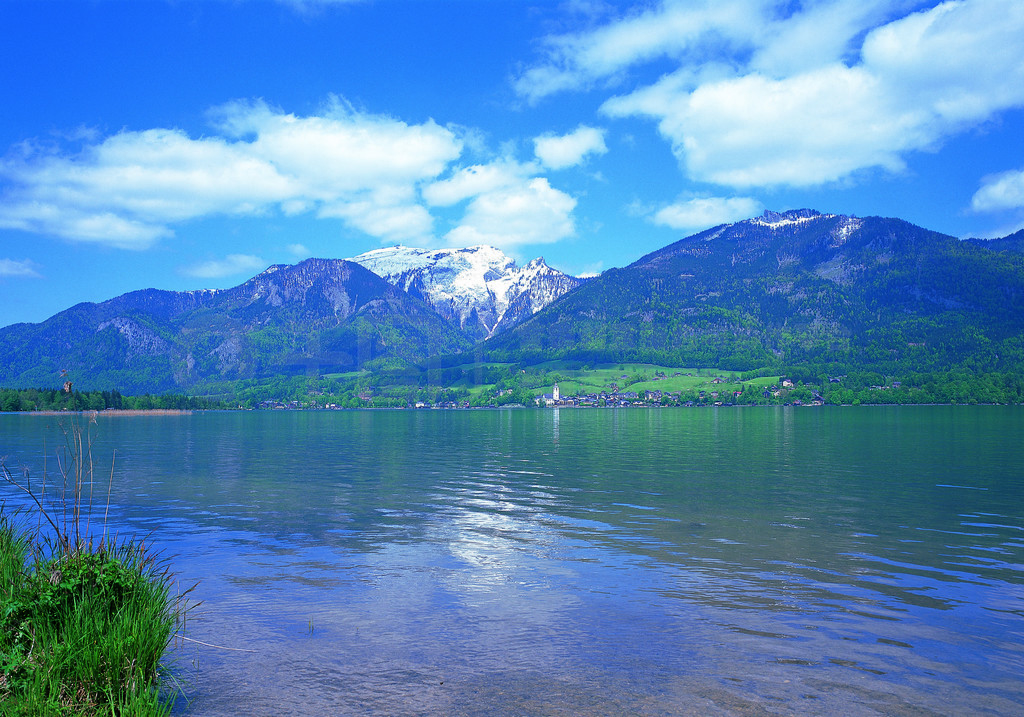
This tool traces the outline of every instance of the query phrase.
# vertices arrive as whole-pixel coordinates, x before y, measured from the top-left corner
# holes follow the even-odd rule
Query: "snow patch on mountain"
[[[835,248],[845,244],[853,233],[860,229],[863,224],[863,220],[855,217],[848,217],[844,216],[840,222],[831,233],[832,241],[830,246]]]
[[[522,267],[498,249],[488,246],[433,250],[395,246],[370,251],[351,259],[403,290],[428,302],[439,313],[476,338],[488,338],[519,323],[546,306],[563,294],[579,285],[583,281],[548,267],[542,258],[535,259]]]
[[[802,209],[783,212],[777,212],[769,210],[765,211],[762,216],[748,220],[750,223],[774,229],[801,224],[818,219],[825,219],[833,217],[835,215],[823,215],[819,212],[809,209]]]

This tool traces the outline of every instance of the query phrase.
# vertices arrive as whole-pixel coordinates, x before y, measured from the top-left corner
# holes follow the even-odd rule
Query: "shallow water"
[[[104,491],[111,453],[116,450],[110,522],[124,533],[146,534],[171,557],[183,584],[199,581],[186,635],[232,650],[182,643],[174,654],[186,697],[175,711],[192,715],[313,715],[528,715],[1021,714],[1024,706],[1024,409],[1008,407],[833,408],[200,413],[181,416],[98,416],[94,452]],[[0,419],[0,455],[40,476],[45,442],[51,475],[59,418],[3,415]]]

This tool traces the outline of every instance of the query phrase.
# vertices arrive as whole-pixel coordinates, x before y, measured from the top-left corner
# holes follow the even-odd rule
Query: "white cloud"
[[[170,236],[171,232],[166,228],[131,219],[126,219],[108,211],[88,213],[75,207],[37,201],[25,201],[0,207],[0,228],[15,229],[36,233],[49,234],[84,242],[100,243],[123,249],[146,249],[160,238]]]
[[[972,209],[981,212],[1024,208],[1024,170],[1013,170],[985,178],[981,186],[972,198]]]
[[[243,274],[252,274],[260,272],[267,267],[268,263],[258,256],[241,254],[231,254],[221,260],[210,260],[184,269],[183,273],[192,277],[208,279],[214,279]]]
[[[436,178],[461,152],[461,141],[450,131],[429,120],[421,125],[412,125],[387,117],[361,113],[334,97],[321,115],[303,118],[273,110],[261,102],[250,103],[238,102],[225,105],[215,113],[218,126],[229,136],[240,140],[253,137],[247,148],[248,153],[269,163],[284,175],[292,178],[300,185],[303,195],[318,199],[329,199],[386,185],[410,187],[416,182]]]
[[[390,117],[363,113],[334,98],[316,116],[301,117],[274,109],[262,102],[232,102],[210,112],[216,134],[195,139],[176,129],[125,131],[89,145],[76,155],[27,150],[16,158],[0,162],[0,176],[6,180],[0,203],[0,227],[53,235],[75,241],[100,243],[119,248],[142,249],[173,236],[177,224],[216,215],[310,214],[318,218],[341,220],[347,227],[389,243],[436,244],[435,218],[429,209],[466,203],[463,216],[445,238],[472,237],[472,243],[490,242],[511,245],[530,242],[550,242],[572,234],[574,199],[547,184],[540,161],[517,162],[510,144],[497,159],[467,167],[452,167],[472,132],[441,127],[432,121],[412,125]],[[585,156],[605,150],[601,131],[583,126],[568,136],[544,138],[541,153],[553,164],[582,161]],[[255,269],[254,258],[235,254],[230,259],[201,264],[187,270],[193,277],[214,278]]]
[[[361,199],[355,199],[326,206],[319,212],[319,216],[341,218],[355,228],[388,243],[409,240],[420,242],[430,241],[433,219],[424,207],[413,203],[401,204],[385,204],[376,202],[371,196]]]
[[[474,165],[456,170],[450,178],[435,182],[423,188],[423,197],[433,206],[451,206],[467,199],[486,193],[519,185],[539,171],[539,167],[533,163],[521,164],[507,157],[489,164]]]
[[[858,49],[857,40],[867,31],[897,17],[920,3],[915,0],[833,0],[825,2],[805,3],[798,12],[766,23],[753,41],[756,49],[750,61],[750,69],[777,78],[798,74],[837,62],[855,63]]]
[[[641,113],[658,117],[660,132],[669,139],[678,158],[693,178],[735,187],[778,185],[803,186],[838,180],[859,169],[877,165],[894,171],[904,167],[900,151],[926,146],[934,136],[924,132],[917,110],[886,106],[885,100],[878,100],[878,80],[864,70],[836,65],[780,81],[756,75],[702,85],[686,95],[678,95],[670,85],[663,95],[658,85],[634,97],[609,101],[604,108],[611,116]]]
[[[583,266],[574,274],[579,278],[585,279],[600,276],[604,269],[604,261],[596,261]]]
[[[143,247],[171,234],[168,224],[214,213],[248,214],[293,192],[289,181],[268,164],[247,154],[243,146],[234,146],[218,138],[190,139],[181,131],[157,129],[140,132],[122,132],[84,150],[78,157],[44,155],[2,164],[0,172],[13,179],[16,186],[0,211],[0,225],[56,235],[75,240],[106,243],[123,248]]]
[[[893,103],[904,109],[920,105],[933,116],[923,118],[922,123],[929,132],[939,133],[983,120],[995,112],[1024,104],[1024,43],[1020,42],[1024,27],[1024,5],[1016,0],[965,0],[961,2],[945,2],[930,10],[914,14],[880,28],[867,36],[862,49],[864,67],[877,77]]]
[[[467,246],[487,244],[502,248],[513,247],[524,244],[550,243],[574,235],[575,229],[571,214],[577,201],[567,194],[551,187],[546,178],[536,177],[519,186],[505,188],[482,194],[471,201],[462,222],[445,236],[450,246]]]
[[[726,223],[731,223],[752,217],[760,213],[763,208],[760,202],[752,198],[740,197],[708,197],[683,200],[664,207],[653,213],[650,218],[654,223],[675,229],[697,231]]]
[[[615,79],[618,74],[631,66],[663,56],[682,58],[709,33],[714,33],[718,42],[736,44],[756,33],[766,4],[757,0],[705,0],[697,2],[679,0],[666,2],[655,8],[633,13],[595,30],[577,34],[551,37],[546,40],[546,63],[526,70],[515,82],[514,87],[519,94],[532,102],[557,92],[588,88],[600,80]]]
[[[550,133],[534,138],[535,154],[542,164],[551,169],[561,169],[581,164],[588,155],[595,154],[604,154],[608,151],[604,139],[604,130],[581,125],[577,129],[567,135],[557,136]]]
[[[30,260],[17,261],[10,259],[0,259],[0,277],[40,278],[40,275],[36,268],[35,263]]]
[[[232,103],[216,110],[216,126],[224,135],[194,139],[179,130],[159,129],[121,132],[74,155],[34,152],[0,163],[0,175],[9,181],[0,206],[0,226],[124,248],[143,248],[172,235],[175,223],[218,214],[256,215],[277,209],[288,214],[316,211],[321,216],[341,217],[358,229],[387,240],[420,238],[430,231],[429,215],[417,203],[417,186],[438,176],[461,152],[461,142],[452,132],[430,121],[417,125],[356,111],[334,99],[321,115],[301,118],[272,109],[262,103]]]
[[[286,249],[288,253],[297,258],[303,259],[311,256],[312,252],[304,245],[300,243],[295,243],[287,245]]]
[[[847,58],[856,51],[856,40],[865,32],[921,4],[922,0],[822,0],[790,5],[771,0],[664,0],[656,5],[626,15],[594,30],[546,38],[544,62],[525,71],[513,84],[518,93],[533,102],[556,92],[587,89],[600,82],[618,84],[628,70],[656,59],[669,58],[684,67],[721,64],[734,71],[744,68],[774,75],[794,73]]]
[[[655,7],[622,18],[591,32],[548,38],[546,61],[520,76],[515,88],[531,102],[560,89],[589,89],[600,83],[620,83],[627,72],[656,60],[674,63],[675,70],[605,103],[601,110],[610,117],[645,116],[653,119],[691,178],[734,187],[785,185],[806,186],[847,179],[868,168],[901,171],[909,152],[934,150],[953,134],[987,121],[999,112],[1024,105],[1024,2],[1017,0],[952,0],[912,13],[922,1],[824,0],[793,6],[765,0],[728,0],[696,2],[666,0]]]
[[[469,200],[462,217],[454,228],[444,236],[449,246],[470,246],[484,244],[508,248],[525,244],[550,243],[574,235],[575,227],[572,214],[577,202],[573,197],[551,186],[546,178],[538,176],[542,168],[538,162],[519,163],[507,155],[489,164],[475,165],[458,169],[449,177],[423,188],[423,196],[432,206],[448,207]]]

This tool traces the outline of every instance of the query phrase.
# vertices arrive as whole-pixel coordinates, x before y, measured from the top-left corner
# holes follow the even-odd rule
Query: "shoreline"
[[[202,409],[115,409],[76,411],[7,411],[0,414],[49,417],[76,416],[87,416],[92,419],[102,416],[125,417],[152,416],[183,416],[207,412],[258,412],[262,413],[380,411],[411,412],[502,410],[520,410],[547,411],[570,410],[676,409],[785,408],[837,408],[937,406],[963,407],[982,406],[1011,406],[1024,404],[976,403],[865,403],[860,405],[848,404],[825,404],[821,405],[807,404],[736,404],[716,406],[712,404],[685,406],[670,405],[584,406],[573,405],[538,407],[516,406],[433,407],[411,408],[389,407],[369,407],[325,409],[320,408],[258,409],[232,408]]]
[[[106,409],[101,411],[94,410],[74,411],[18,411],[9,413],[38,416],[67,416],[71,415],[106,416],[130,415],[134,416],[147,415],[188,415],[196,412],[191,409]]]

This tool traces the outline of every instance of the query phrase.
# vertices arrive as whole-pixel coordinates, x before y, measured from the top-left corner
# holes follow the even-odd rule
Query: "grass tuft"
[[[25,529],[27,516],[0,505],[0,713],[7,715],[168,715],[176,692],[163,688],[161,660],[169,643],[184,620],[187,594],[172,594],[173,581],[167,566],[142,541],[112,541],[107,538],[105,520],[98,538],[89,532],[89,508],[92,478],[91,438],[75,423],[66,434],[70,451],[60,463],[62,492],[56,501],[47,502],[33,491],[26,474],[19,482],[1,462],[2,479],[32,496],[36,512],[41,512],[34,534]]]

